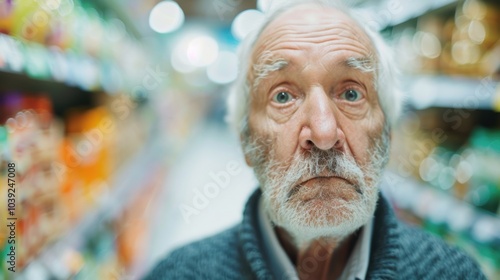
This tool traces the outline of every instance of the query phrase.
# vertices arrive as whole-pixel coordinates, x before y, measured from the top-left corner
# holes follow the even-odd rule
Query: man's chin
[[[311,227],[335,227],[349,222],[350,218],[357,214],[351,208],[352,201],[347,200],[343,197],[337,196],[327,197],[319,196],[302,202],[294,208],[301,212],[298,216],[302,215],[304,218],[304,226]]]
[[[375,204],[363,202],[359,198],[352,201],[339,196],[325,197],[319,196],[300,203],[289,201],[287,205],[282,205],[272,219],[275,224],[285,229],[294,239],[297,246],[316,239],[325,238],[330,238],[338,240],[342,240],[354,232],[368,222],[373,215],[375,208]]]

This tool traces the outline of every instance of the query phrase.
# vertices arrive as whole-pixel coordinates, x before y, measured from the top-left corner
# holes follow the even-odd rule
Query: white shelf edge
[[[495,229],[493,236],[489,242],[500,242],[500,217],[492,213],[479,209],[475,206],[465,201],[459,199],[445,192],[418,181],[410,176],[404,177],[392,171],[386,171],[382,180],[382,192],[396,204],[400,208],[410,212],[422,219],[433,219],[450,226],[450,222],[457,222],[453,219],[469,219],[469,221],[465,220],[461,226],[461,231],[470,232],[474,231],[479,221],[486,221],[491,223],[491,227]],[[443,211],[439,211],[436,213],[430,213],[437,210],[441,206]],[[454,207],[455,211],[451,211],[448,207]],[[459,216],[464,213],[469,215]],[[422,208],[422,204],[428,208]],[[427,205],[418,203],[426,203]],[[431,201],[424,201],[426,199]],[[436,205],[440,203],[443,205]],[[424,200],[418,200],[423,198]]]
[[[417,75],[413,76],[407,76],[402,79],[402,88],[406,91],[408,103],[416,109],[424,109],[432,107],[474,109],[483,109],[492,110],[500,88],[500,82],[491,79],[491,77],[478,78],[438,75]]]

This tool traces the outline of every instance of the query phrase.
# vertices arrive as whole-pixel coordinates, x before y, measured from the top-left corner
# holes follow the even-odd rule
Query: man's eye
[[[341,98],[346,100],[352,102],[358,101],[362,96],[358,91],[352,89],[348,89],[350,90],[347,90],[340,96]]]
[[[292,97],[290,93],[283,91],[281,91],[273,96],[273,101],[277,102],[278,103],[284,104],[292,100]]]

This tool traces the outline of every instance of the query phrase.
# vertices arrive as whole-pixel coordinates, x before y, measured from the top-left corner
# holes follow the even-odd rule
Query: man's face
[[[338,229],[338,235],[346,235],[365,223],[373,214],[377,197],[376,182],[387,157],[387,136],[384,132],[384,116],[379,104],[374,82],[374,71],[367,71],[375,65],[375,52],[367,35],[347,16],[340,11],[312,5],[301,5],[281,14],[266,27],[253,49],[249,81],[253,85],[249,115],[249,136],[246,155],[260,180],[264,194],[264,201],[273,221],[289,231],[301,231],[308,228],[318,228],[309,237]]]

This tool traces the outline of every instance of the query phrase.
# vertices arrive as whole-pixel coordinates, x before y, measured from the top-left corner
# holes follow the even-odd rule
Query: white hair
[[[399,89],[399,82],[397,78],[397,70],[392,55],[392,50],[388,47],[379,33],[371,28],[361,20],[363,16],[356,16],[355,12],[348,8],[347,4],[338,1],[318,0],[293,0],[291,1],[278,1],[280,3],[271,7],[271,10],[266,13],[266,17],[262,24],[247,36],[240,45],[238,50],[239,58],[239,72],[237,78],[231,88],[227,102],[228,108],[228,114],[225,118],[233,128],[245,138],[248,132],[248,118],[250,103],[250,92],[260,80],[277,67],[281,67],[287,62],[279,61],[267,65],[261,69],[250,68],[252,50],[257,40],[268,25],[281,13],[299,4],[315,4],[324,5],[342,11],[356,22],[365,32],[371,40],[377,54],[375,66],[369,66],[365,63],[361,63],[352,60],[351,65],[365,71],[370,71],[375,70],[374,77],[374,86],[378,93],[379,102],[385,117],[385,121],[389,128],[397,121],[403,104],[403,96]],[[251,86],[248,80],[249,69],[252,69],[258,73],[254,82]]]

